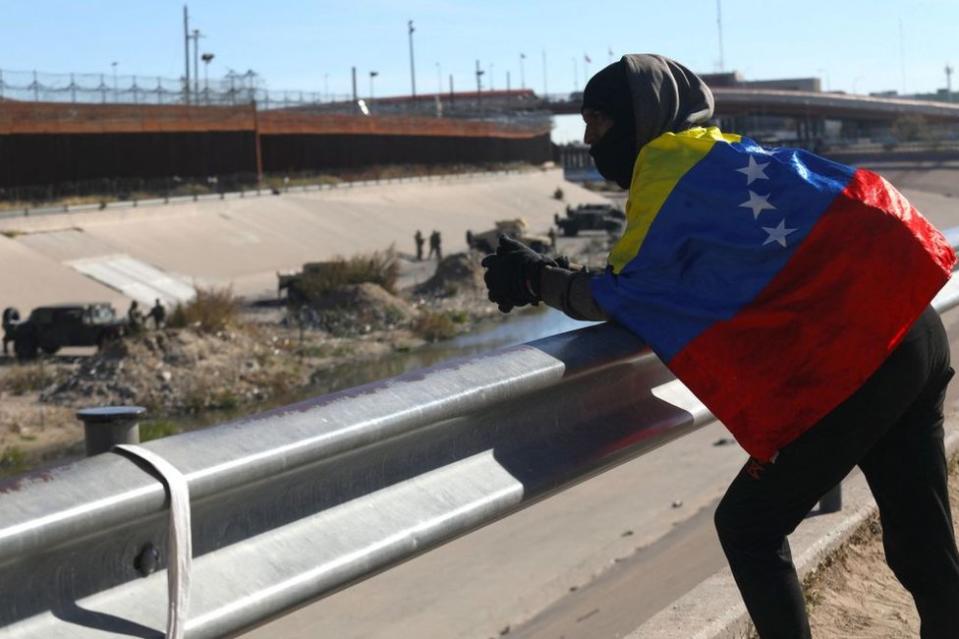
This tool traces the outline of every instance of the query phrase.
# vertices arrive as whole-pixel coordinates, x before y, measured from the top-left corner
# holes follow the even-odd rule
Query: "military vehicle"
[[[605,231],[610,234],[619,235],[625,227],[625,213],[611,204],[582,204],[574,207],[566,206],[566,218],[561,218],[558,214],[553,216],[557,227],[561,229],[563,235],[568,237],[575,236],[581,231],[590,230],[596,230]]]
[[[4,313],[4,332],[14,340],[14,351],[19,359],[32,359],[37,355],[38,349],[48,354],[54,354],[63,346],[101,346],[107,341],[121,337],[124,333],[125,321],[117,317],[114,308],[108,303],[90,303],[86,304],[64,304],[38,307],[34,309],[26,320],[18,321],[19,313],[15,308],[8,308]]]
[[[551,252],[552,242],[548,236],[528,234],[525,220],[519,218],[515,219],[496,221],[494,229],[475,234],[467,230],[466,238],[469,248],[489,254],[494,253],[499,245],[499,236],[503,234],[522,242],[538,253],[545,254]]]

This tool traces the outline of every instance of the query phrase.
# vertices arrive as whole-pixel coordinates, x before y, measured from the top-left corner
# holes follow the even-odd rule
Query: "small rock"
[[[507,626],[500,630],[500,636],[504,636],[510,633],[511,628],[508,624]]]
[[[676,500],[671,503],[672,508],[679,508],[683,506],[683,501],[681,500]]]
[[[625,530],[621,535],[621,537],[628,537],[633,535],[634,534],[632,530]]]
[[[167,370],[163,370],[160,374],[160,379],[164,382],[169,382],[171,381],[173,376],[171,371]]]
[[[735,440],[726,437],[722,437],[714,442],[712,446],[724,446],[734,444]]]

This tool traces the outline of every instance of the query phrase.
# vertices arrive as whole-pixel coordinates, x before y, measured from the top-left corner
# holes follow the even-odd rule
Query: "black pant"
[[[878,503],[887,562],[905,588],[912,594],[920,616],[922,639],[959,638],[959,558],[953,532],[947,486],[948,473],[943,446],[943,405],[946,387],[953,372],[950,367],[948,340],[937,313],[929,307],[911,328],[904,341],[858,391],[806,433],[781,450],[773,463],[747,462],[722,499],[715,516],[719,538],[747,608],[762,639],[809,639],[810,632],[801,589],[786,539],[825,492],[837,484],[857,464],[861,468]]]

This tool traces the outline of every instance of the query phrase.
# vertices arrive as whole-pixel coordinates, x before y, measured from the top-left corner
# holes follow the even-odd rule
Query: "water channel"
[[[319,374],[315,382],[292,393],[277,397],[253,406],[243,406],[231,411],[218,410],[179,418],[163,420],[165,433],[203,428],[253,413],[288,404],[310,397],[326,394],[399,375],[405,372],[431,366],[452,358],[472,355],[530,341],[587,326],[587,322],[576,321],[553,309],[546,308],[542,311],[530,311],[505,320],[490,320],[482,322],[468,332],[446,341],[434,343],[409,351],[397,351],[383,357],[346,363]]]

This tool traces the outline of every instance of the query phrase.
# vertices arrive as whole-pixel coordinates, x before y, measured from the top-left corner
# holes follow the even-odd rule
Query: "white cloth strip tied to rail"
[[[168,606],[166,639],[184,639],[189,602],[192,555],[191,515],[188,483],[184,475],[167,460],[149,450],[137,445],[118,445],[113,448],[146,463],[161,476],[169,495],[170,505],[168,537],[169,558],[167,564]]]

